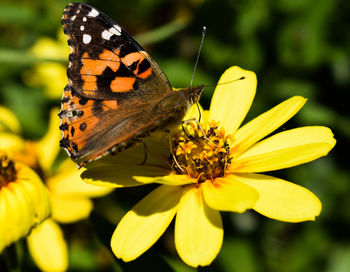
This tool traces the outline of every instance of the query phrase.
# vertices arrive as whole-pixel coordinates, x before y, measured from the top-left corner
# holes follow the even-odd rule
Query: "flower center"
[[[16,172],[14,161],[9,159],[8,158],[6,155],[0,155],[0,188],[7,185],[9,183],[16,180],[17,176],[17,170]]]
[[[186,174],[198,180],[198,184],[206,180],[224,176],[225,172],[231,161],[229,141],[231,137],[229,136],[225,136],[224,128],[219,128],[218,123],[213,121],[212,122],[198,125],[197,123],[191,122],[184,125],[182,130],[175,134],[171,139],[171,144],[172,154],[170,159],[173,170],[178,174]]]

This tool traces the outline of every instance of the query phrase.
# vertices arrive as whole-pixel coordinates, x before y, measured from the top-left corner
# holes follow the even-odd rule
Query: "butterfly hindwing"
[[[119,106],[116,100],[103,100],[89,99],[82,97],[67,85],[62,99],[62,106],[60,114],[61,122],[60,128],[63,133],[60,143],[67,151],[73,159],[85,158],[89,161],[103,155],[114,147],[119,151],[137,142],[147,134],[147,130],[142,130],[147,128],[147,124],[152,123],[154,116],[145,113],[152,111],[152,105],[147,103],[147,107],[139,105],[123,104]],[[131,137],[136,135],[138,132],[138,137]],[[123,114],[128,111],[128,114]]]

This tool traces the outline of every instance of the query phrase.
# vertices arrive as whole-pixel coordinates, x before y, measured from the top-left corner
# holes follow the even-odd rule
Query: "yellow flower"
[[[64,33],[60,30],[58,33],[58,39],[56,40],[46,37],[41,37],[33,46],[30,50],[30,53],[35,57],[48,60],[49,61],[44,61],[37,64],[30,70],[24,72],[23,76],[24,80],[29,86],[38,87],[43,87],[45,95],[50,98],[55,99],[60,98],[62,94],[62,91],[67,81],[66,70],[66,65],[64,65],[66,58],[70,51],[69,47],[67,44]]]
[[[21,163],[13,161],[3,154],[0,154],[0,253],[7,246],[21,238],[27,236],[34,227],[50,216],[50,205],[49,196],[47,190],[36,173],[28,167]]]
[[[14,133],[18,133],[22,130],[21,129],[20,125],[17,119],[11,111],[4,107],[0,105],[0,132],[3,131],[9,131]]]
[[[90,198],[102,196],[110,192],[111,189],[86,184],[80,177],[82,170],[79,171],[74,163],[69,158],[63,162],[54,171],[52,166],[58,154],[59,150],[58,142],[61,137],[61,133],[59,127],[58,109],[53,109],[51,113],[49,128],[46,134],[43,138],[36,142],[26,141],[19,136],[8,132],[0,132],[0,148],[17,160],[21,161],[36,171],[42,178],[48,190],[52,216],[34,229],[28,237],[27,240],[31,255],[38,266],[43,271],[62,271],[67,269],[68,265],[68,248],[59,223],[72,223],[88,217],[92,209],[93,204]]]
[[[158,136],[150,137],[146,140],[148,159],[144,165],[134,165],[142,161],[143,152],[141,147],[126,151],[113,159],[109,158],[93,164],[81,175],[88,183],[113,187],[122,187],[153,183],[162,184],[133,207],[120,221],[111,239],[111,246],[115,255],[125,261],[134,260],[152,246],[164,232],[175,216],[175,245],[178,253],[184,262],[193,267],[208,265],[214,260],[221,248],[223,239],[223,229],[220,211],[243,212],[250,208],[270,218],[288,222],[298,222],[315,219],[321,210],[321,204],[318,198],[308,190],[300,186],[278,178],[256,173],[281,169],[309,162],[327,154],[336,144],[330,129],[318,126],[304,127],[284,131],[263,139],[296,114],[307,100],[297,96],[287,100],[240,127],[252,103],[255,94],[257,81],[254,73],[237,67],[231,67],[222,75],[211,102],[210,110],[203,113],[200,127],[195,123],[190,124],[171,135],[169,148],[167,137]],[[199,115],[195,108],[191,108],[185,119],[189,119]]]

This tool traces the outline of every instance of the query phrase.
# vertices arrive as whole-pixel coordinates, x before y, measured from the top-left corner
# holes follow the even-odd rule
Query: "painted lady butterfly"
[[[197,103],[204,86],[186,88],[177,91],[173,90],[167,78],[156,63],[134,39],[123,29],[106,15],[87,4],[71,3],[65,8],[62,19],[63,26],[71,51],[67,73],[68,77],[68,82],[64,90],[59,116],[61,120],[60,128],[63,134],[60,144],[80,167],[109,153],[115,153],[141,142],[151,132],[157,129],[163,129],[169,125],[180,122],[191,104]]]

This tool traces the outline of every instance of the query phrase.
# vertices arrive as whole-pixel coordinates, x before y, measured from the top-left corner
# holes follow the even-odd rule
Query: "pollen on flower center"
[[[213,122],[198,125],[197,123],[193,122],[187,123],[180,132],[174,135],[171,140],[171,144],[172,154],[170,159],[173,170],[178,174],[186,174],[198,180],[198,183],[224,176],[226,170],[232,159],[230,155],[230,147],[229,142],[230,136],[225,136],[225,131],[223,127],[219,128],[218,123],[211,121]]]
[[[7,185],[8,183],[16,180],[17,176],[17,171],[16,171],[14,162],[12,160],[8,159],[6,155],[0,155],[0,188],[3,186]]]

